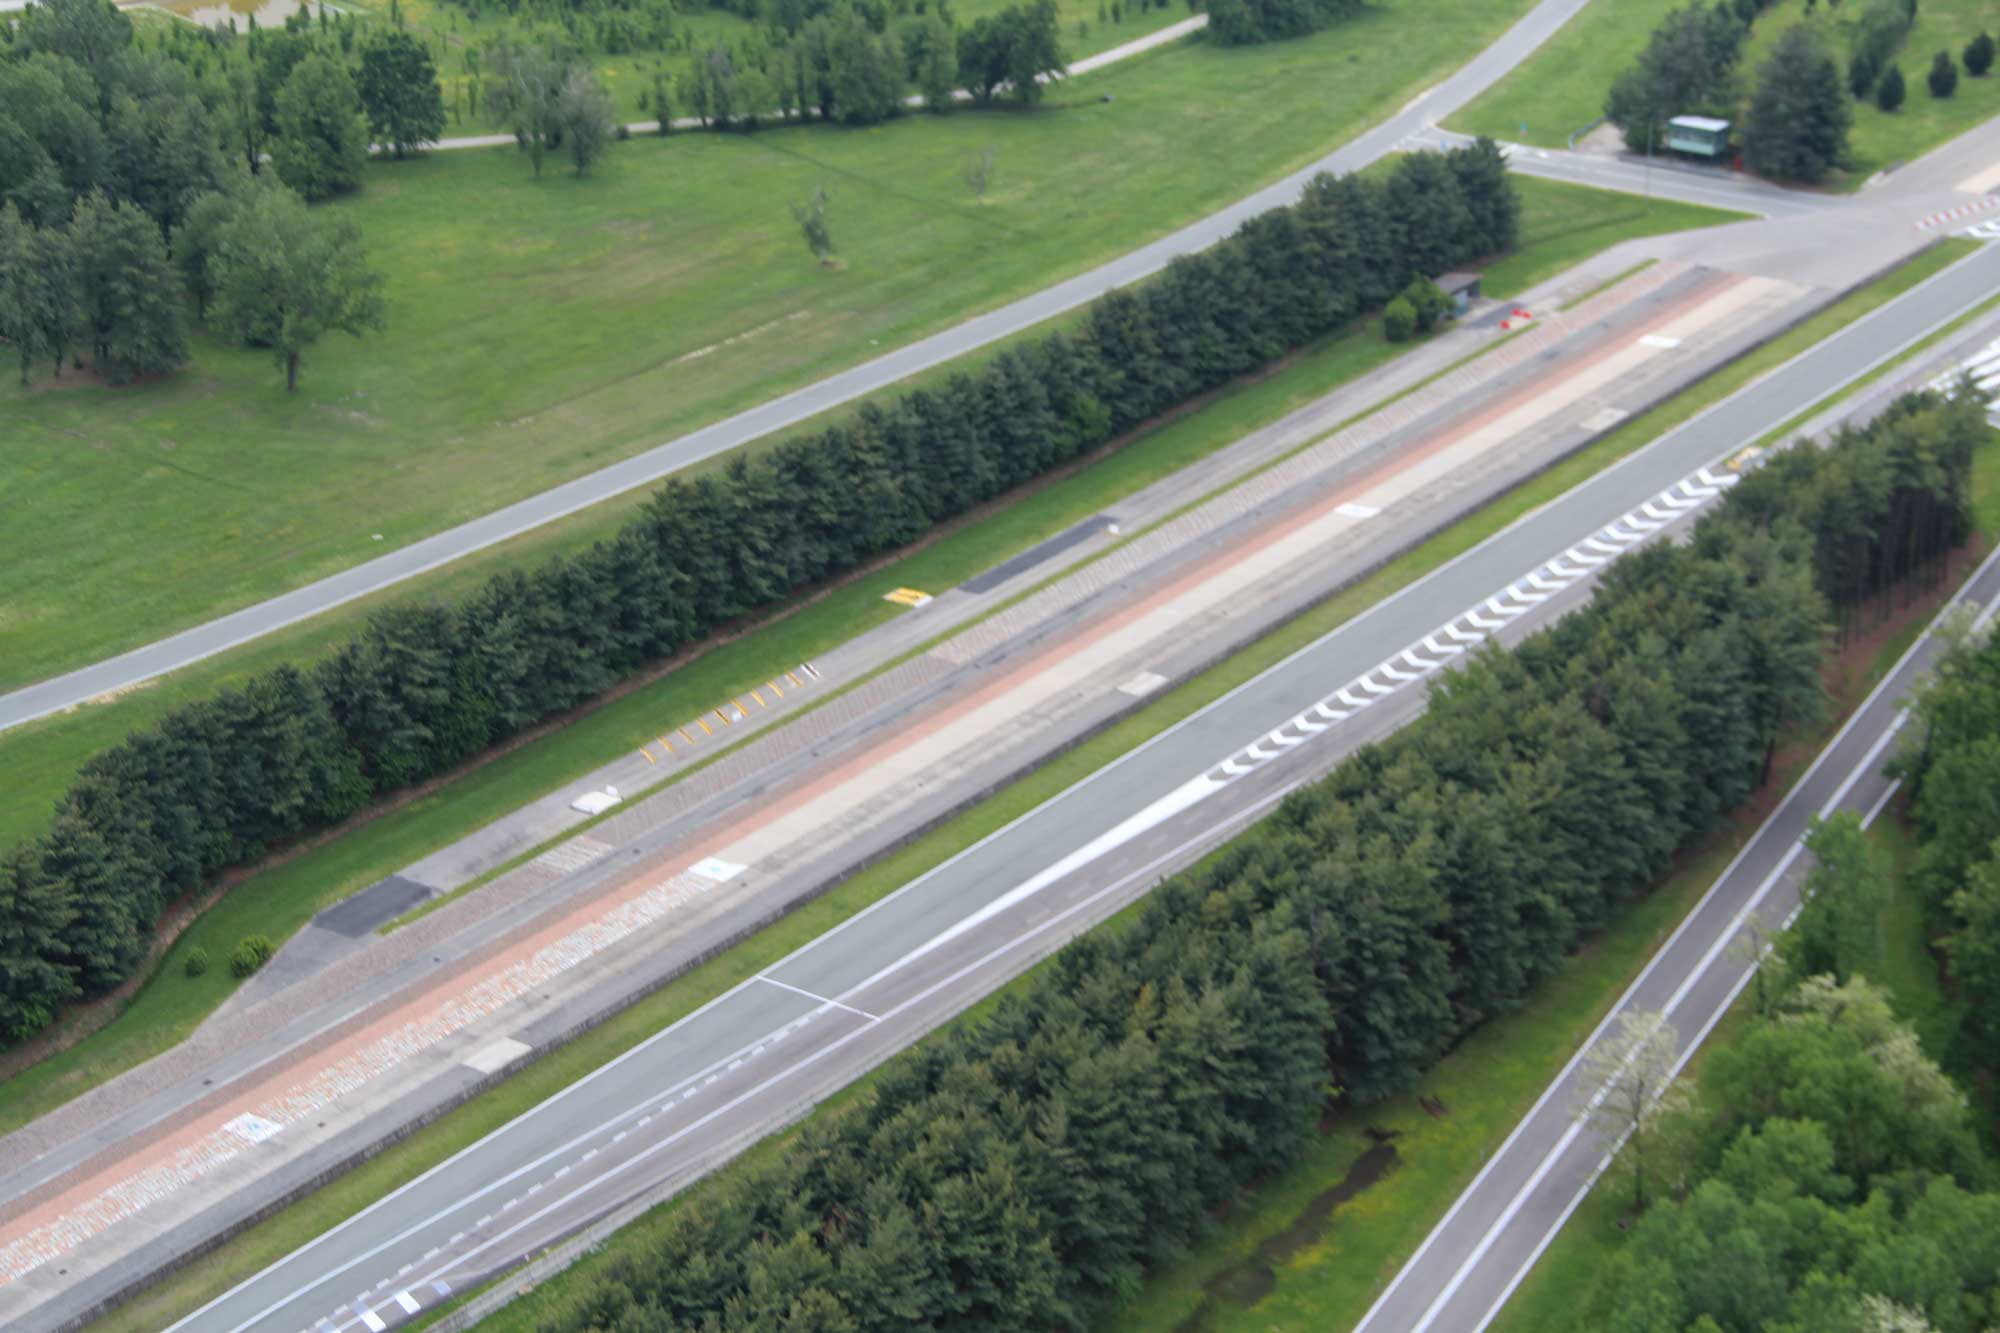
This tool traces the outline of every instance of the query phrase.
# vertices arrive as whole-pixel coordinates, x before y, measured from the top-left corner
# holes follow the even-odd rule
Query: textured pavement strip
[[[1465,397],[1470,392],[1556,348],[1573,333],[1659,289],[1688,271],[1684,265],[1660,262],[1565,313],[1557,312],[1439,381],[1398,400],[1114,550],[934,648],[931,653],[957,665],[965,665],[1116,582],[1261,507],[1323,481],[1329,473],[1350,463],[1356,454]]]
[[[333,1097],[358,1086],[469,1023],[496,1010],[538,982],[590,958],[688,899],[691,879],[678,877],[586,926],[445,1005],[421,1022],[411,1022],[351,1057],[325,1069],[304,1087],[260,1105],[259,1112],[280,1125],[313,1113]],[[0,1252],[0,1272],[19,1273],[47,1259],[50,1243],[74,1242],[79,1230],[90,1231],[129,1210],[132,1197],[148,1200],[196,1178],[249,1146],[235,1133],[219,1129],[169,1163],[107,1192],[115,1208],[112,1218],[94,1209],[30,1235]],[[879,701],[861,697],[869,693],[899,695],[909,683],[885,680],[856,691],[849,702],[852,712],[867,712]],[[648,825],[659,822],[660,813],[649,800],[618,816],[616,820]],[[1511,360],[1525,359],[1539,348],[1524,335]],[[671,787],[659,794],[688,806],[693,799]],[[829,712],[820,729],[830,732],[839,720]],[[617,837],[608,820],[597,832]],[[922,673],[924,658],[905,665]],[[837,699],[819,711],[839,712]],[[1255,506],[1239,501],[1238,514]]]

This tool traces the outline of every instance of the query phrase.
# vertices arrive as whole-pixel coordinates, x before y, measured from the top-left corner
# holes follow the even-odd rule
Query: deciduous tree
[[[273,163],[280,179],[307,200],[320,200],[357,188],[368,156],[369,138],[360,100],[345,66],[325,55],[310,55],[298,63],[277,98],[277,133],[271,148]]]
[[[1617,1031],[1606,1034],[1588,1049],[1580,1068],[1578,1117],[1631,1162],[1635,1204],[1643,1210],[1649,1201],[1648,1155],[1655,1132],[1665,1117],[1683,1112],[1689,1104],[1687,1092],[1675,1079],[1679,1035],[1662,1013],[1632,1010],[1620,1015]]]
[[[362,44],[357,91],[366,113],[369,129],[377,141],[390,146],[398,158],[442,137],[446,122],[441,90],[431,55],[423,43],[406,31],[395,30],[378,33]]]
[[[302,356],[326,334],[337,330],[356,336],[382,327],[385,319],[380,276],[368,267],[357,230],[348,218],[314,216],[290,191],[261,190],[223,227],[212,263],[216,288],[216,323],[270,349],[285,371],[287,390],[295,392]]]

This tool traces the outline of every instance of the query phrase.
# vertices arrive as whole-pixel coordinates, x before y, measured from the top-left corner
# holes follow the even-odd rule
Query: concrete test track
[[[1489,47],[1399,113],[1310,165],[1214,214],[1072,279],[609,466],[319,581],[122,654],[0,696],[0,731],[182,667],[401,582],[834,408],[1085,304],[1108,290],[1136,282],[1162,269],[1174,257],[1209,247],[1255,215],[1297,199],[1309,178],[1323,171],[1345,173],[1361,169],[1489,87],[1583,7],[1587,0],[1544,0]],[[1742,207],[1758,208],[1748,194]]]
[[[379,1330],[516,1261],[625,1201],[672,1187],[791,1118],[1264,809],[1282,793],[1422,707],[1418,682],[1479,639],[1521,632],[1584,596],[1591,570],[1619,550],[1672,528],[1723,480],[1710,467],[1978,303],[2000,280],[2000,247],[1986,247],[1305,649],[534,1110],[214,1302],[181,1325],[198,1329],[339,1327]],[[1493,570],[1534,571],[1497,591]],[[1411,647],[1384,663],[1381,652],[1394,643]]]

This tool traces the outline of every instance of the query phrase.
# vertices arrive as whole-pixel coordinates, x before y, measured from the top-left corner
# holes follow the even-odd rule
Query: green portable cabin
[[[1668,122],[1665,147],[1672,151],[1713,160],[1725,160],[1729,155],[1729,134],[1732,122],[1703,116],[1684,115],[1675,117]]]

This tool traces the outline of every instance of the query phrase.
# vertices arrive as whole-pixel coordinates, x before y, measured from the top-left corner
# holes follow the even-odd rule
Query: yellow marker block
[[[651,754],[648,748],[642,746],[640,752],[648,761],[651,766],[657,762]]]
[[[803,688],[803,684],[796,675],[789,671],[785,673],[787,679],[797,688]]]
[[[767,682],[767,688],[773,692],[774,697],[782,697],[784,692],[780,689],[775,680]]]
[[[659,739],[665,748],[668,754],[672,754],[674,750],[670,740],[667,736],[663,735]]]
[[[731,724],[731,720],[718,708],[714,710],[716,717],[726,726]]]
[[[698,719],[697,723],[702,729],[705,735],[713,735],[713,729],[709,727],[705,719]]]
[[[750,698],[756,701],[760,707],[766,707],[768,706],[762,697],[755,689],[749,690]]]
[[[691,746],[695,743],[695,738],[689,733],[685,727],[682,727],[677,729],[687,743]]]

